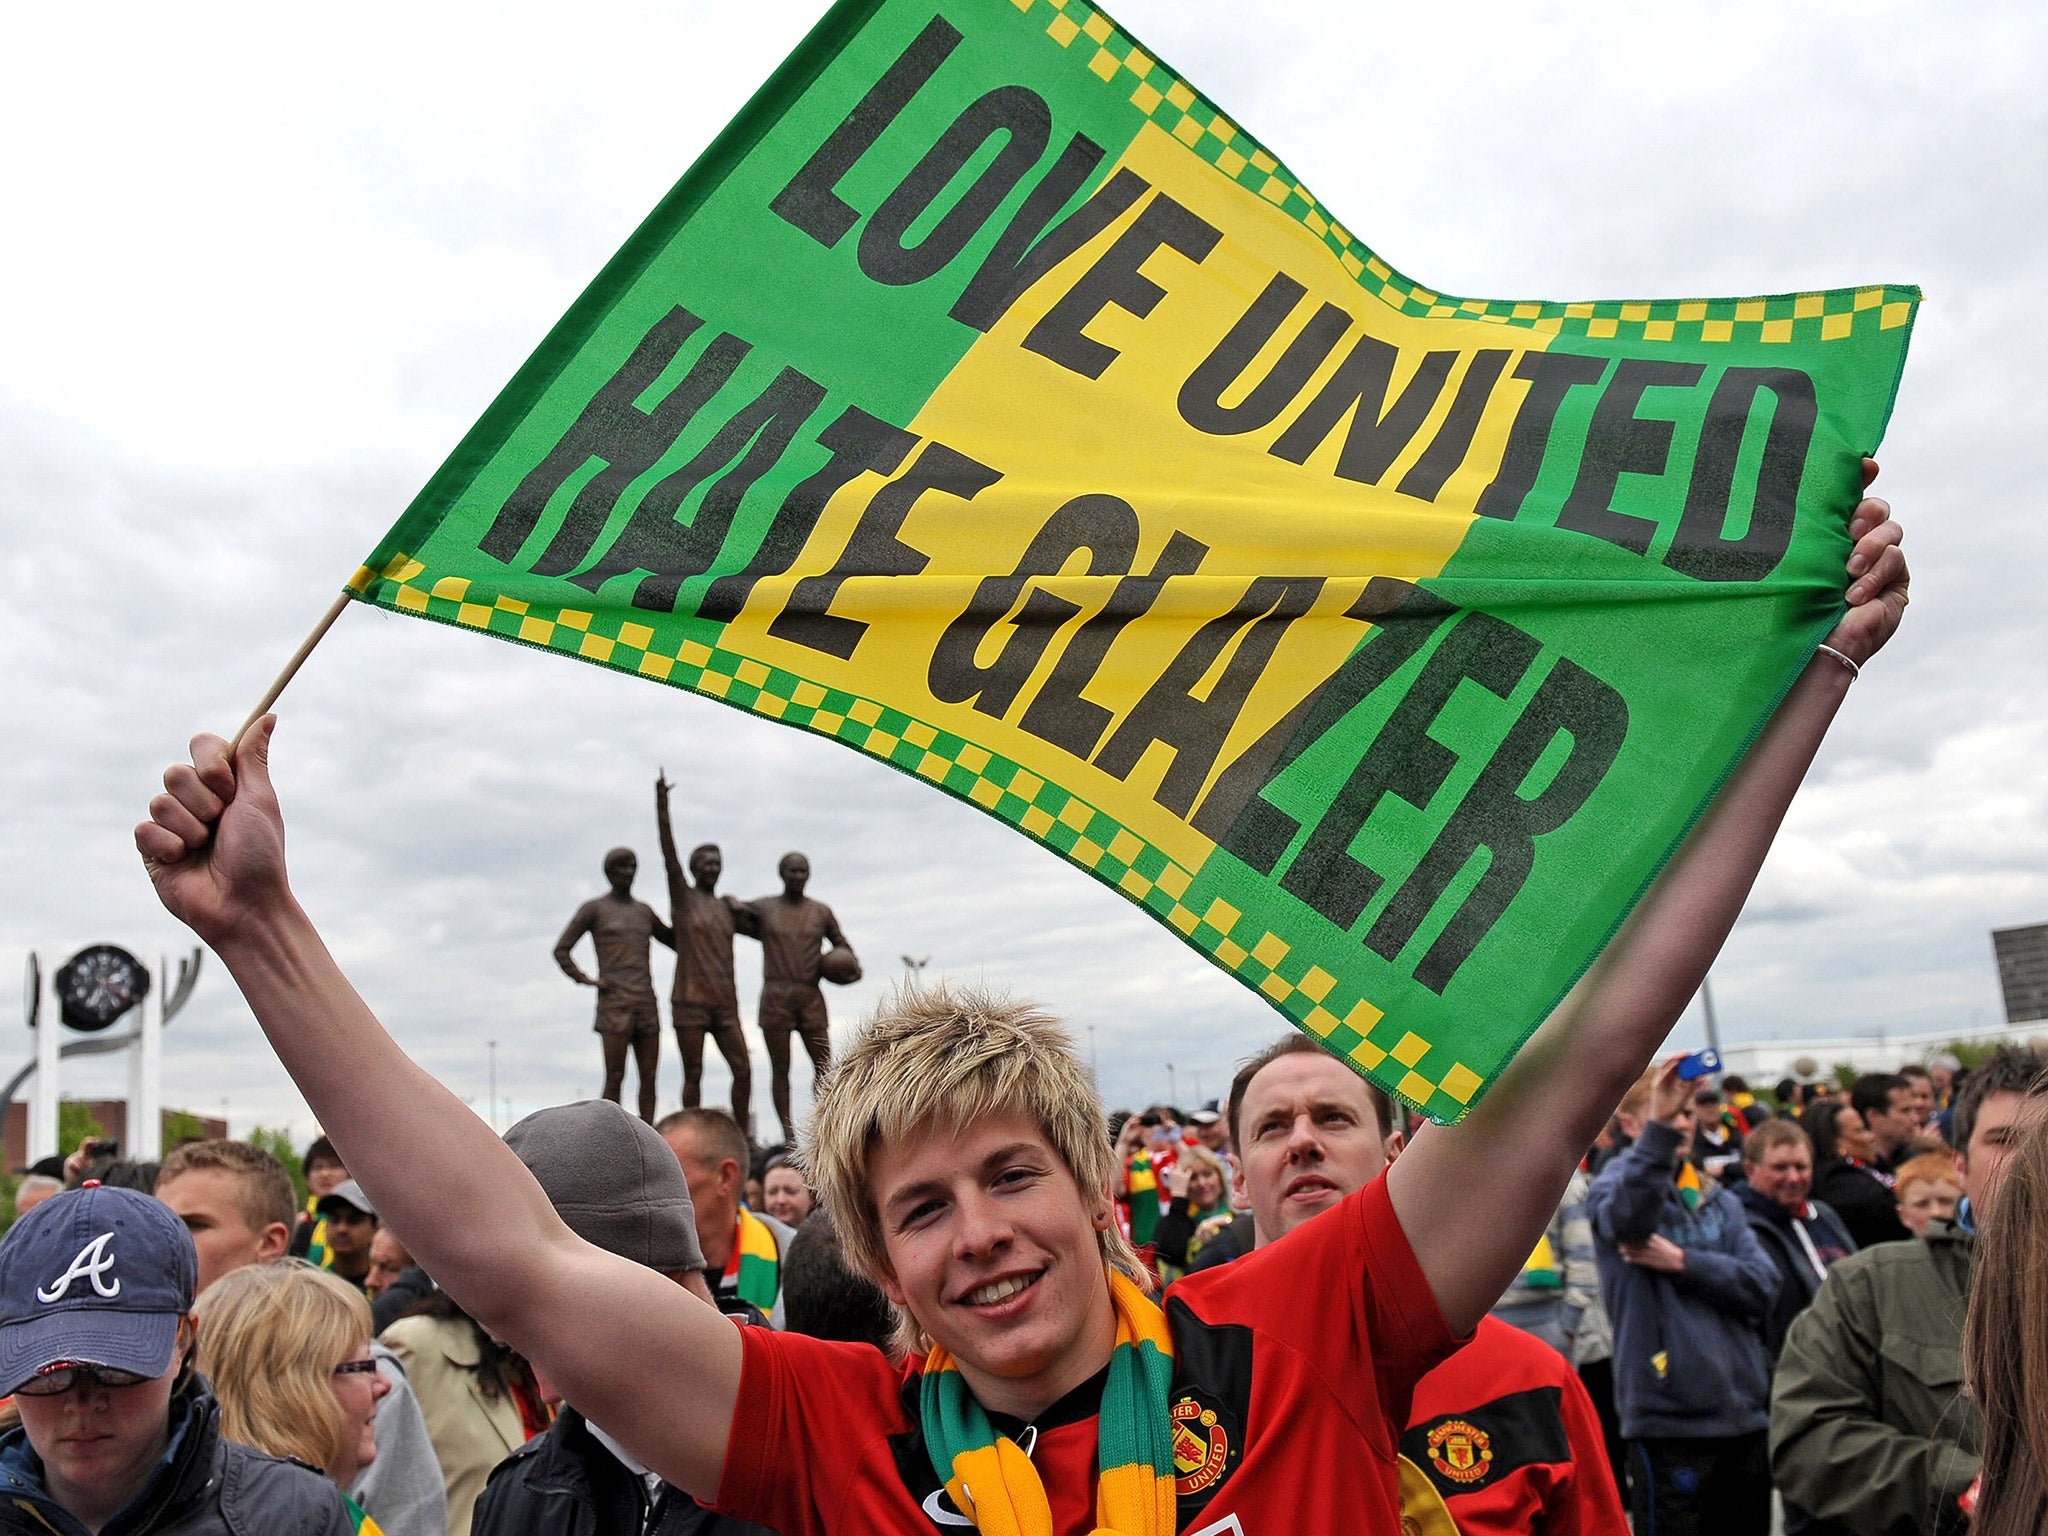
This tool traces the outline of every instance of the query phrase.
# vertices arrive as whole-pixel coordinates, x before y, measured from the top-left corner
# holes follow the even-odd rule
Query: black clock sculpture
[[[57,971],[54,980],[64,1025],[86,1034],[103,1031],[144,1000],[150,989],[150,974],[132,954],[115,945],[94,945],[78,952]]]

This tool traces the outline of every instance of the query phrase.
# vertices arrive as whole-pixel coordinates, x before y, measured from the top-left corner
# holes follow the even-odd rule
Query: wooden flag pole
[[[344,590],[317,623],[269,686],[258,703],[236,732],[228,746],[228,759],[232,762],[243,738],[251,727],[271,708],[313,650],[321,641],[353,598],[351,591]]]

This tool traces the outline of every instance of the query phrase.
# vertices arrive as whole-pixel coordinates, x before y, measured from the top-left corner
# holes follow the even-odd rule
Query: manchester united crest
[[[1192,1395],[1183,1395],[1171,1405],[1170,1413],[1176,1476],[1175,1490],[1178,1497],[1201,1493],[1213,1487],[1227,1471],[1230,1448],[1229,1437],[1214,1408],[1205,1406]]]
[[[1470,1484],[1483,1479],[1488,1473],[1493,1456],[1490,1435],[1463,1419],[1449,1419],[1431,1428],[1426,1439],[1427,1451],[1433,1466],[1440,1475],[1458,1484]]]

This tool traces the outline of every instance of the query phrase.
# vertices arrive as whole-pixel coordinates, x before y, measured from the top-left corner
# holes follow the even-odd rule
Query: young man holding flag
[[[841,1224],[850,1260],[877,1279],[926,1353],[922,1371],[901,1385],[874,1351],[737,1328],[663,1278],[578,1240],[513,1153],[392,1042],[342,974],[290,890],[268,760],[272,722],[253,730],[232,764],[219,738],[200,737],[135,835],[163,901],[223,957],[294,1079],[390,1222],[416,1239],[416,1256],[485,1327],[528,1355],[572,1404],[668,1481],[791,1536],[806,1532],[978,1529],[1041,1536],[1106,1529],[1135,1535],[1399,1529],[1395,1453],[1412,1383],[1475,1326],[1525,1260],[1584,1149],[1689,1000],[1728,929],[1853,674],[1893,633],[1907,597],[1898,528],[1882,502],[1865,501],[1852,524],[1850,610],[1803,673],[1727,785],[1596,963],[1461,1125],[1424,1136],[1390,1171],[1290,1238],[1152,1301],[1114,1227],[1111,1158],[1098,1105],[1069,1040],[1042,1016],[916,993],[865,1029],[821,1100],[809,1171]],[[1228,1425],[1204,1399],[1256,1361],[1246,1423]],[[422,1158],[470,1170],[459,1194],[413,1177]],[[919,1042],[943,1028],[944,1052]]]

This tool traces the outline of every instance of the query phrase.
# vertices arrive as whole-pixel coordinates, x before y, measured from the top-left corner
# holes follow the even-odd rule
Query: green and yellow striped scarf
[[[1141,1248],[1153,1241],[1161,1213],[1156,1176],[1150,1151],[1142,1149],[1133,1156],[1128,1168],[1127,1197],[1132,1243]]]
[[[773,1310],[779,1291],[779,1252],[773,1233],[762,1221],[745,1208],[740,1207],[736,1240],[720,1282],[731,1280],[740,1299],[766,1312]]]
[[[1098,1536],[1171,1536],[1176,1526],[1175,1469],[1167,1405],[1173,1365],[1173,1348],[1162,1310],[1132,1280],[1112,1270],[1109,1279],[1118,1328],[1098,1417],[1098,1481],[1096,1505]],[[981,1536],[1053,1536],[1050,1504],[1032,1460],[1010,1438],[997,1436],[948,1351],[935,1346],[925,1361],[921,1382],[921,1418],[928,1455],[955,1505],[973,1520]]]
[[[1681,1199],[1688,1210],[1697,1209],[1703,1197],[1703,1187],[1697,1167],[1688,1160],[1681,1162],[1676,1178],[1676,1186]]]
[[[304,1209],[304,1216],[313,1223],[309,1246],[304,1256],[309,1263],[324,1269],[332,1269],[332,1256],[326,1246],[327,1226],[324,1218],[317,1211],[319,1196],[310,1194]]]

